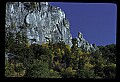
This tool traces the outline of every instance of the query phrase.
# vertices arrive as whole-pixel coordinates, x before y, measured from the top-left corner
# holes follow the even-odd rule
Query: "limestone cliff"
[[[20,31],[21,33],[26,34],[28,39],[30,43],[36,43],[41,44],[42,42],[46,43],[51,42],[55,43],[58,42],[63,41],[71,46],[72,46],[72,37],[70,33],[69,24],[69,23],[66,17],[65,16],[64,12],[58,7],[51,6],[49,3],[45,2],[8,2],[6,5],[6,28],[13,26],[15,26],[15,28],[9,29],[12,33],[15,33]]]
[[[69,22],[66,17],[64,11],[63,11],[58,7],[53,6],[46,2],[10,2],[6,3],[6,15],[5,19],[6,21],[5,28],[14,34],[15,38],[16,37],[16,33],[20,32],[21,33],[25,35],[27,35],[28,40],[31,44],[34,43],[40,44],[44,42],[44,43],[48,43],[50,42],[54,43],[62,41],[66,44],[70,45],[71,48],[72,44],[72,36],[70,32],[70,26]],[[78,47],[80,47],[86,50],[87,51],[94,51],[98,48],[97,47],[89,43],[83,37],[82,33],[80,31],[78,34],[78,38],[76,38],[78,42]],[[14,28],[9,28],[9,27],[13,27]]]

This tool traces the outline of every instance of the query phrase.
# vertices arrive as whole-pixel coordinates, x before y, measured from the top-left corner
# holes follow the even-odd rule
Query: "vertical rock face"
[[[35,42],[36,43],[41,44],[42,42],[46,43],[51,42],[55,43],[58,42],[63,41],[71,46],[72,46],[72,41],[71,43],[72,36],[71,36],[69,27],[69,23],[66,17],[65,16],[64,12],[58,7],[51,6],[51,5],[46,2],[14,2],[10,2],[6,4],[6,28],[10,27],[14,25],[15,27],[16,28],[8,29],[13,33],[15,33],[20,31],[21,33],[26,34],[29,41],[31,43]]]
[[[70,32],[69,26],[70,26],[69,22],[65,16],[65,14],[59,7],[51,6],[49,3],[45,2],[9,2],[7,3],[6,4],[6,16],[5,20],[6,20],[5,28],[14,34],[15,37],[17,35],[15,34],[19,32],[26,35],[27,35],[28,40],[31,44],[34,43],[40,44],[43,43],[47,43],[51,42],[54,43],[62,41],[66,44],[70,45],[71,48],[72,44],[72,36]],[[82,33],[80,31],[78,34],[78,38],[76,38],[78,42],[78,47],[81,47],[87,51],[94,51],[98,48],[96,46],[88,43],[83,37]],[[11,27],[13,28],[8,28]]]

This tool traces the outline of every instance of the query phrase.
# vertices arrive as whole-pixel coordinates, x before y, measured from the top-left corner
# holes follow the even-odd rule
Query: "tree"
[[[26,72],[26,73],[25,77],[29,77],[40,78],[60,78],[60,75],[56,72],[50,70],[49,67],[48,63],[37,59],[38,60],[33,60],[33,62],[30,66],[28,70],[30,71]],[[54,75],[55,75],[55,76],[54,77]]]
[[[14,51],[14,47],[15,43],[14,33],[10,32],[8,32],[5,37],[5,48],[7,51],[8,52],[13,52]]]
[[[108,44],[110,45],[102,46],[98,46],[100,51],[102,52],[103,56],[103,58],[107,60],[107,62],[112,63],[116,63],[116,45],[114,44]]]
[[[85,79],[91,78],[95,78],[95,75],[93,70],[84,69],[80,69],[78,72],[78,78],[87,78]]]
[[[14,77],[15,73],[14,72],[14,64],[10,63],[5,59],[5,76],[8,77]]]
[[[22,63],[18,63],[16,64],[14,69],[17,74],[17,77],[22,76],[25,74],[25,69]]]
[[[63,78],[74,78],[76,75],[76,71],[71,68],[73,67],[69,67],[65,69],[60,70],[62,71],[62,74]]]
[[[104,78],[111,78],[109,79],[117,77],[116,76],[116,64],[112,63],[109,64],[104,66],[103,71],[104,69],[104,74],[105,74]]]
[[[103,66],[104,65],[107,63],[105,61],[102,57],[102,55],[99,50],[96,50],[95,52],[91,54],[93,58],[92,57],[92,62],[94,66],[94,68],[93,66],[94,72],[96,76],[96,77],[101,78],[103,78],[104,77]]]
[[[8,77],[23,77],[25,73],[25,70],[22,63],[16,63],[18,64],[11,63],[7,60],[5,58],[5,76]]]

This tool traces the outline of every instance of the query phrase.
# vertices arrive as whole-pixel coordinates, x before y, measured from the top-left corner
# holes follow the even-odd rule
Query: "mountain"
[[[70,32],[70,25],[68,20],[65,15],[64,11],[57,7],[51,5],[47,2],[7,2],[6,5],[6,16],[5,20],[6,20],[5,28],[14,34],[15,38],[16,37],[16,33],[18,33],[18,32],[22,34],[27,35],[27,38],[30,44],[35,43],[39,44],[46,43],[51,43],[49,42],[56,43],[62,41],[66,44],[70,45],[71,48],[72,44],[72,36]],[[78,42],[78,47],[81,47],[87,51],[94,51],[98,48],[96,46],[89,43],[83,37],[83,36],[81,32],[78,32],[78,38],[76,38]],[[11,27],[13,28],[8,28]]]

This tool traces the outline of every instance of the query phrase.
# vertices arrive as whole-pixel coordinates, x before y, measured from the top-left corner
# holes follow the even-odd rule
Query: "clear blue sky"
[[[68,20],[69,20],[70,24],[70,31],[72,35],[73,39],[74,38],[78,36],[78,31],[82,32],[83,34],[83,36],[89,43],[99,45],[105,45],[112,44],[112,43],[116,44],[116,30],[117,26],[116,28],[117,22],[117,6],[115,4],[111,3],[74,3],[58,2],[49,2],[51,5],[60,7],[65,13]]]

